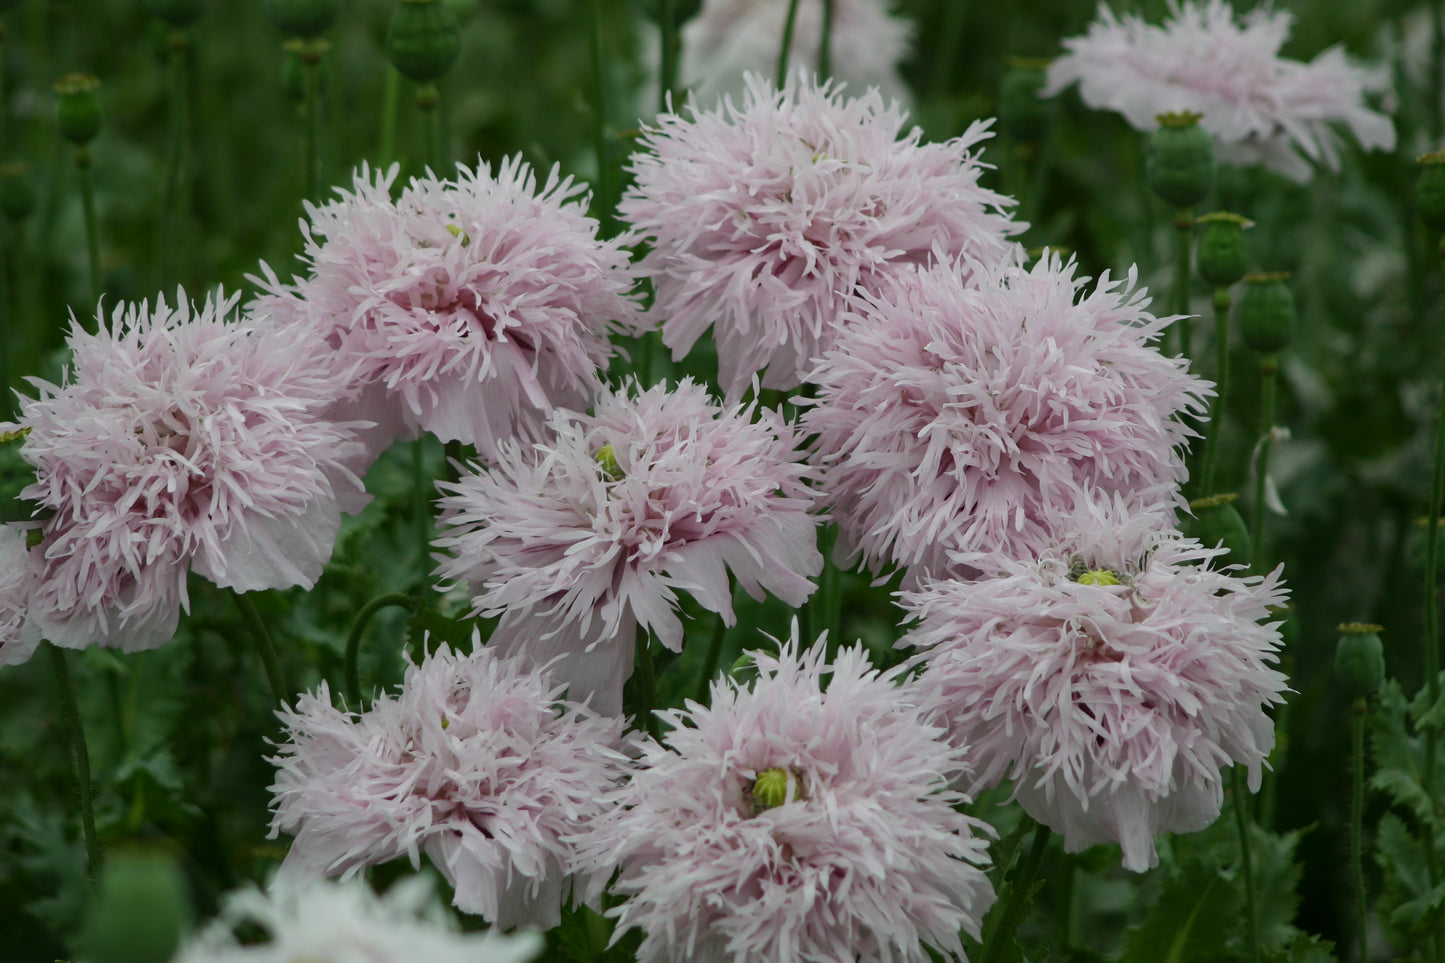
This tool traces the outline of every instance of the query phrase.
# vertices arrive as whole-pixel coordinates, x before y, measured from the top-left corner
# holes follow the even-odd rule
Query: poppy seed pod
[[[461,40],[460,26],[455,16],[442,0],[401,0],[390,22],[386,43],[388,57],[401,74],[420,84],[432,83],[446,74],[455,62],[460,52]]]
[[[1212,186],[1215,169],[1214,149],[1211,135],[1198,123],[1203,115],[1193,112],[1159,114],[1156,119],[1159,125],[1149,138],[1145,160],[1145,172],[1148,185],[1157,195],[1177,209],[1195,206],[1207,196]]]
[[[1419,214],[1428,226],[1436,230],[1445,231],[1445,152],[1434,152],[1420,155],[1417,160],[1421,167],[1416,186],[1416,198]]]
[[[164,963],[171,958],[191,920],[191,908],[185,879],[174,855],[163,849],[130,847],[109,853],[82,935],[85,959],[101,963]]]
[[[64,137],[78,147],[85,146],[97,135],[101,124],[101,110],[97,92],[100,85],[96,77],[87,74],[74,73],[63,76],[55,82],[54,89],[57,95],[57,118],[59,127]]]
[[[1052,122],[1057,101],[1041,99],[1040,92],[1045,85],[1048,60],[1011,57],[1000,85],[998,104],[999,126],[1009,136],[1018,141],[1040,141]]]
[[[1289,277],[1288,272],[1245,274],[1245,285],[1239,301],[1238,317],[1242,334],[1247,344],[1254,350],[1263,354],[1274,354],[1287,347],[1291,340],[1297,314],[1292,292],[1285,282]]]
[[[1362,698],[1370,696],[1378,689],[1384,678],[1385,666],[1382,642],[1378,633],[1383,630],[1381,626],[1363,623],[1347,623],[1337,627],[1341,634],[1336,650],[1335,669],[1337,680],[1352,698]]]
[[[1213,212],[1199,217],[1196,222],[1204,226],[1198,244],[1196,258],[1200,276],[1210,285],[1216,288],[1225,288],[1239,281],[1246,274],[1248,257],[1244,230],[1254,225],[1243,216],[1227,212]]]
[[[341,0],[266,0],[266,10],[274,25],[288,36],[310,39],[322,33],[332,25],[340,14]]]
[[[1195,516],[1185,521],[1184,534],[1197,539],[1207,548],[1223,547],[1227,552],[1212,562],[1215,569],[1230,565],[1249,565],[1252,546],[1248,528],[1234,503],[1237,497],[1236,493],[1224,493],[1194,500],[1189,505]]]

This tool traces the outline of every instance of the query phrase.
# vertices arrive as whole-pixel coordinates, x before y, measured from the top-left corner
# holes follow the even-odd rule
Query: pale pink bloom
[[[437,569],[442,578],[469,583],[477,613],[502,617],[490,643],[545,663],[562,656],[554,671],[570,684],[572,699],[591,697],[601,712],[620,712],[623,681],[631,674],[635,631],[640,624],[669,649],[680,650],[684,629],[676,610],[680,591],[734,625],[729,574],[754,599],[769,591],[793,607],[804,603],[823,564],[816,545],[813,491],[805,483],[811,472],[798,448],[802,437],[777,412],[749,406],[719,407],[701,386],[687,379],[675,387],[631,388],[598,396],[593,415],[558,410],[551,423],[551,440],[534,446],[504,445],[494,468],[467,473],[455,484],[441,483],[443,532],[435,544],[451,554]]]
[[[960,929],[977,938],[981,919],[995,897],[987,877],[987,826],[958,810],[968,797],[948,785],[968,772],[964,748],[947,743],[897,669],[881,673],[870,665],[861,645],[841,651],[832,666],[823,665],[824,640],[800,653],[796,623],[780,654],[752,653],[758,677],[748,689],[725,677],[712,683],[710,703],[658,712],[668,730],[663,743],[641,738],[632,779],[612,792],[609,811],[583,842],[600,870],[622,867],[612,892],[628,899],[611,910],[620,933],[634,926],[646,931],[638,959],[788,963],[829,960],[928,961],[924,943],[950,958],[961,958]],[[778,779],[771,809],[754,792],[758,777],[769,772]]]
[[[1116,281],[1106,272],[1088,292],[1074,265],[1051,253],[1031,268],[974,266],[972,284],[948,265],[899,274],[850,313],[842,335],[808,378],[817,385],[817,399],[802,417],[803,430],[814,435],[828,501],[841,535],[840,554],[861,558],[875,573],[891,563],[908,567],[915,578],[949,572],[949,551],[993,551],[1008,557],[1030,557],[1046,545],[1051,517],[1069,509],[1081,488],[1123,493],[1137,506],[1178,501],[1176,486],[1186,475],[1180,448],[1193,433],[1178,416],[1202,412],[1206,385],[1188,374],[1185,360],[1165,358],[1153,344],[1172,320],[1147,313],[1148,295],[1136,285],[1135,269]]]
[[[305,331],[227,320],[237,298],[220,296],[194,308],[181,291],[174,309],[165,302],[121,305],[91,335],[74,322],[68,340],[73,365],[60,386],[32,378],[40,397],[21,399],[20,426],[30,428],[19,453],[36,470],[36,480],[20,494],[46,513],[41,544],[32,550],[42,561],[29,612],[44,637],[61,646],[109,645],[132,651],[160,646],[173,635],[181,607],[187,607],[186,578],[190,570],[237,592],[313,585],[331,554],[342,511],[357,512],[370,499],[346,464],[360,451],[352,426],[318,417],[334,400],[335,381],[311,365],[312,343]]]
[[[503,161],[494,176],[489,166],[458,166],[455,180],[413,177],[394,201],[391,196],[398,169],[356,172],[351,190],[323,205],[308,205],[303,260],[310,274],[286,285],[264,264],[259,307],[287,320],[316,328],[332,348],[331,362],[347,374],[357,395],[347,415],[379,423],[370,443],[375,454],[402,433],[430,432],[440,438],[474,444],[483,458],[491,458],[499,441],[516,435],[531,438],[554,406],[580,406],[602,384],[599,372],[613,354],[609,336],[640,331],[631,264],[621,241],[599,239],[597,222],[586,215],[586,187],[552,169],[540,187],[529,165],[516,156]]]
[[[740,97],[745,93],[745,73],[774,76],[790,0],[705,0],[696,14],[681,29],[681,81],[698,105],[713,106],[725,97]],[[857,91],[876,86],[884,97],[906,102],[911,94],[897,67],[910,52],[913,24],[891,14],[887,0],[833,0],[830,49],[832,75]],[[824,23],[824,0],[804,0],[798,3],[788,62],[794,68],[815,69],[818,63]]]
[[[381,896],[374,893],[363,878],[342,882],[317,881],[303,887],[274,887],[267,894],[250,887],[227,894],[219,917],[185,943],[170,963],[456,963],[525,963],[538,957],[544,945],[540,934],[461,933],[435,897],[429,879],[418,876],[394,882]],[[237,938],[236,929],[246,932],[246,943]],[[258,929],[264,933],[264,940],[254,938]]]
[[[1393,151],[1396,137],[1391,118],[1366,107],[1365,94],[1388,89],[1388,73],[1358,66],[1336,45],[1306,63],[1278,56],[1288,36],[1293,14],[1265,4],[1238,18],[1227,0],[1170,0],[1171,18],[1162,26],[1149,25],[1133,13],[1119,17],[1101,2],[1097,19],[1084,35],[1063,41],[1067,52],[1051,64],[1043,96],[1051,96],[1077,82],[1082,101],[1092,108],[1116,111],[1139,131],[1153,131],[1162,112],[1194,111],[1203,114],[1201,125],[1214,137],[1219,160],[1235,165],[1263,164],[1301,183],[1313,175],[1312,162],[1338,171],[1340,140],[1331,124],[1343,123],[1365,149]]]
[[[506,929],[519,925],[556,926],[577,870],[573,847],[566,839],[600,815],[600,796],[618,778],[622,722],[561,698],[561,688],[544,669],[497,656],[490,646],[463,657],[442,646],[419,665],[409,665],[400,695],[380,694],[370,710],[359,714],[333,708],[326,684],[278,712],[286,727],[285,741],[278,746],[271,832],[295,835],[280,876],[291,881],[358,870],[405,856],[416,866],[424,852],[454,888],[454,905]]]
[[[1208,826],[1220,814],[1224,767],[1246,765],[1250,790],[1256,790],[1275,735],[1266,708],[1281,701],[1288,680],[1274,668],[1280,639],[1271,611],[1287,601],[1278,568],[1267,576],[1246,576],[1208,567],[1219,553],[1171,530],[1164,514],[1130,515],[1122,499],[1089,507],[1058,527],[1054,545],[1033,559],[964,558],[965,563],[993,566],[998,574],[972,581],[940,580],[901,595],[902,606],[917,623],[897,644],[916,647],[925,670],[917,682],[935,701],[956,742],[967,745],[976,774],[967,785],[972,792],[1011,777],[1016,797],[1028,814],[1059,832],[1069,853],[1108,841],[1122,846],[1124,868],[1140,872],[1157,864],[1154,839],[1158,832],[1192,832]]]
[[[29,618],[30,598],[34,588],[39,568],[37,561],[26,549],[26,533],[10,525],[0,525],[0,666],[19,664],[29,660],[35,651],[40,640],[38,628],[33,619]]]
[[[840,312],[900,267],[966,254],[986,264],[1017,255],[1009,236],[1024,228],[1002,213],[1014,201],[979,185],[984,166],[972,149],[990,135],[987,122],[974,122],[962,136],[940,144],[923,144],[917,127],[905,134],[906,112],[874,91],[846,98],[838,86],[793,78],[781,93],[752,75],[742,105],[664,115],[644,135],[631,164],[636,180],[619,205],[620,216],[649,244],[639,268],[652,278],[656,294],[651,313],[661,321],[664,341],[680,359],[711,326],[718,349],[721,383],[729,398],[739,397],[756,372],[766,369],[763,387],[790,388],[799,384],[814,357],[833,344]]]

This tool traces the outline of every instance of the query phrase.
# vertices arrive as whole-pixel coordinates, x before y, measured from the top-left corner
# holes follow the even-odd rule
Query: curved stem
[[[1278,367],[1277,357],[1272,354],[1261,357],[1260,440],[1255,472],[1252,529],[1252,572],[1261,573],[1267,571],[1267,557],[1264,547],[1265,518],[1267,514],[1266,497],[1269,462],[1273,438],[1272,434],[1275,414],[1276,379]]]
[[[834,0],[823,0],[823,16],[818,57],[817,71],[819,80],[824,81],[831,77],[831,53],[834,6]]]
[[[1175,269],[1172,288],[1171,307],[1174,314],[1182,316],[1175,322],[1179,343],[1179,353],[1187,359],[1191,356],[1192,342],[1192,327],[1189,317],[1190,256],[1194,221],[1191,210],[1181,207],[1176,212],[1174,220],[1175,232]]]
[[[361,697],[358,662],[360,644],[364,631],[373,615],[386,607],[395,606],[416,610],[418,602],[410,596],[402,593],[389,593],[373,599],[360,610],[354,619],[348,634],[344,659],[344,682],[347,705],[353,711],[359,711],[362,703]]]
[[[287,687],[271,637],[254,605],[245,594],[230,590],[230,594],[249,630],[258,654],[262,662],[268,681],[275,702],[289,702],[290,691]]]
[[[1352,709],[1352,752],[1353,756],[1352,797],[1350,840],[1351,864],[1356,898],[1357,932],[1359,961],[1368,961],[1367,926],[1367,905],[1362,856],[1362,833],[1364,790],[1364,737],[1366,705],[1364,698],[1357,698]]]
[[[659,723],[653,711],[655,704],[655,673],[649,646],[650,638],[649,631],[644,627],[639,627],[637,632],[636,649],[636,666],[638,699],[640,703],[635,716],[654,740],[660,740],[660,730]]]
[[[989,934],[981,959],[983,963],[994,963],[1002,958],[1021,921],[1040,867],[1047,849],[1051,831],[1046,825],[1037,824],[1030,850],[1016,872],[1007,904],[997,927]]]
[[[790,0],[786,15],[777,64],[775,79],[776,86],[780,90],[786,85],[791,47],[793,39],[799,0]]]
[[[705,705],[709,704],[711,682],[717,670],[722,646],[726,633],[726,626],[721,613],[715,613],[715,620],[697,689],[697,701]]]
[[[88,875],[93,879],[98,871],[100,863],[100,853],[94,821],[90,767],[86,742],[73,683],[63,650],[48,642],[45,647],[50,651],[53,670],[56,677],[65,739],[72,761],[78,788],[83,831],[89,862]]]
[[[92,155],[87,147],[77,147],[75,153],[75,162],[79,172],[83,211],[87,240],[87,253],[92,299],[92,305],[98,305],[101,292],[98,218],[97,217],[92,168]]]
[[[670,108],[671,98],[675,91],[677,84],[679,49],[679,42],[676,18],[676,0],[661,0],[659,12],[660,16],[661,46],[659,96],[658,111],[665,114]]]
[[[1246,898],[1246,932],[1250,963],[1259,963],[1259,947],[1257,927],[1257,909],[1255,903],[1255,890],[1252,866],[1252,848],[1249,834],[1248,795],[1238,766],[1232,766],[1230,775],[1231,781],[1231,793],[1241,856],[1241,871],[1244,877]]]
[[[1217,288],[1213,294],[1216,393],[1210,405],[1209,423],[1205,434],[1199,490],[1195,493],[1200,497],[1209,497],[1216,494],[1214,485],[1217,454],[1229,385],[1229,339],[1228,316],[1230,305],[1230,296],[1227,288]]]

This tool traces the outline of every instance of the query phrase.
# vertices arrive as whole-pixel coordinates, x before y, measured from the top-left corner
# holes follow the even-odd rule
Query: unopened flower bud
[[[204,7],[204,0],[147,0],[146,5],[154,16],[178,30],[189,26],[201,17]]]
[[[1039,94],[1045,84],[1048,61],[1029,58],[1011,57],[1000,85],[998,107],[1000,129],[1015,140],[1027,142],[1042,140],[1052,122],[1057,101],[1042,99]]]
[[[1239,302],[1238,314],[1240,329],[1246,343],[1254,350],[1263,354],[1275,354],[1287,347],[1291,340],[1297,314],[1292,292],[1285,282],[1289,277],[1288,272],[1245,274],[1244,287]]]
[[[35,203],[34,189],[29,173],[28,165],[22,162],[11,162],[0,165],[0,211],[11,221],[21,221],[33,211]]]
[[[388,57],[399,72],[417,83],[426,84],[436,81],[448,72],[460,54],[461,32],[456,18],[442,0],[401,0],[391,20],[386,41]]]
[[[332,25],[339,15],[342,0],[266,0],[266,10],[274,25],[289,37],[312,38],[322,33]]]
[[[1419,214],[1428,226],[1439,231],[1445,231],[1445,152],[1436,152],[1420,155],[1417,160],[1421,167],[1416,186],[1416,200]]]
[[[1253,224],[1241,215],[1225,212],[1213,212],[1199,217],[1195,221],[1204,227],[1198,242],[1196,259],[1200,276],[1210,285],[1216,288],[1230,287],[1244,277],[1248,266],[1248,254],[1244,231]]]
[[[1351,698],[1367,697],[1375,692],[1383,681],[1385,673],[1385,664],[1382,643],[1378,633],[1383,630],[1381,626],[1363,623],[1349,623],[1338,626],[1338,630],[1342,633],[1337,645],[1335,664],[1336,677]]]
[[[101,110],[97,92],[100,85],[96,77],[87,74],[74,73],[63,76],[55,82],[54,89],[57,95],[57,118],[59,127],[64,137],[77,146],[85,146],[98,134],[101,123]]]
[[[191,909],[186,884],[175,857],[163,849],[148,847],[119,849],[108,854],[82,935],[84,958],[93,963],[164,963],[172,957],[183,934],[190,927]]]
[[[1194,515],[1183,526],[1185,534],[1198,540],[1206,548],[1225,548],[1225,554],[1217,557],[1213,563],[1215,569],[1230,565],[1249,565],[1251,552],[1251,537],[1246,524],[1234,503],[1237,497],[1236,493],[1224,493],[1191,501],[1189,506]]]
[[[1198,123],[1202,115],[1192,112],[1160,114],[1156,119],[1160,125],[1149,138],[1145,161],[1146,182],[1156,194],[1176,208],[1187,208],[1196,205],[1208,195],[1213,183],[1215,164],[1212,138]]]

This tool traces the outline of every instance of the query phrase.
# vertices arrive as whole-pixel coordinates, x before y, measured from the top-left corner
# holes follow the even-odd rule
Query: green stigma
[[[616,481],[624,478],[624,473],[619,464],[612,446],[608,444],[602,446],[595,454],[594,458],[600,466],[604,474],[611,480]]]
[[[758,774],[752,789],[752,795],[755,814],[764,810],[774,808],[800,796],[796,779],[788,770],[781,768],[771,768]]]
[[[455,224],[447,224],[446,228],[452,235],[460,240],[463,247],[469,246],[469,237],[464,229]]]
[[[1094,570],[1087,570],[1078,576],[1077,581],[1082,584],[1101,586],[1116,585],[1121,584],[1119,578],[1109,569],[1096,569]]]

